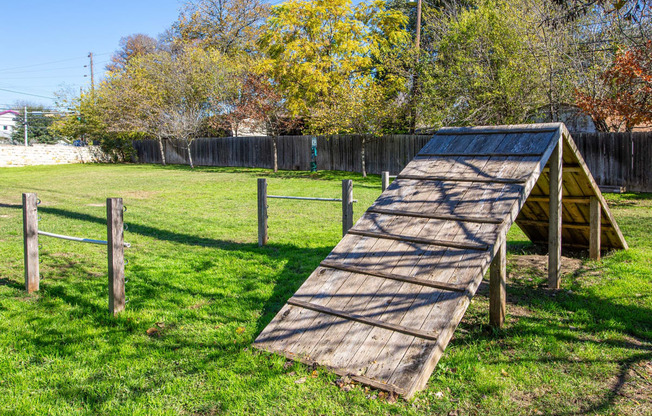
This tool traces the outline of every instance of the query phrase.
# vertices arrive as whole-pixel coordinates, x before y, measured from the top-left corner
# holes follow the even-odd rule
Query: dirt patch
[[[511,257],[509,263],[512,269],[509,276],[516,278],[521,277],[525,274],[533,274],[538,277],[543,278],[547,278],[548,255],[520,255]],[[574,274],[582,268],[582,260],[580,259],[562,256],[562,262],[561,269],[562,275]]]
[[[148,199],[154,197],[160,193],[156,191],[123,191],[120,196],[124,199]]]

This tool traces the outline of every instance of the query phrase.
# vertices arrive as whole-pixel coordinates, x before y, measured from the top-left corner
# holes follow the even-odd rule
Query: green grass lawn
[[[509,232],[508,315],[504,331],[489,329],[487,289],[483,284],[425,390],[409,402],[386,400],[384,395],[359,385],[347,392],[335,386],[336,375],[251,349],[253,340],[341,237],[341,206],[337,203],[269,200],[269,246],[257,248],[256,177],[267,176],[270,194],[340,197],[342,179],[353,178],[356,220],[380,193],[380,178],[344,173],[271,172],[263,170],[169,167],[134,165],[71,165],[67,166],[0,169],[0,343],[0,414],[52,414],[327,415],[364,414],[418,415],[593,414],[652,415],[652,195],[632,194],[607,197],[631,249],[607,254],[601,262],[567,258],[561,291],[551,292],[545,288],[544,260],[516,228]],[[107,264],[105,248],[41,237],[41,291],[29,295],[24,292],[21,192],[37,192],[40,199],[40,230],[101,239],[106,237],[104,198],[123,197],[127,207],[125,240],[133,245],[126,251],[127,309],[115,319],[107,314]]]

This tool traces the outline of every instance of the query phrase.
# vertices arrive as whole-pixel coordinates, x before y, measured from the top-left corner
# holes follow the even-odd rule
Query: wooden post
[[[388,188],[389,184],[389,172],[387,171],[383,171],[381,176],[382,180],[382,192],[383,192]]]
[[[122,198],[108,198],[106,202],[107,212],[107,236],[108,266],[109,312],[114,315],[124,310],[125,306],[124,260],[124,236],[123,213],[123,202]]]
[[[22,193],[23,213],[24,256],[25,289],[29,293],[39,290],[39,263],[38,240],[38,225],[37,196],[35,193]]]
[[[352,180],[343,180],[342,183],[342,235],[345,236],[349,230],[353,225],[353,185]]]
[[[601,204],[597,197],[591,197],[590,202],[590,246],[589,250],[590,258],[594,260],[600,260],[601,242]]]
[[[506,310],[506,242],[504,238],[492,261],[490,267],[490,325],[499,328],[503,328]]]
[[[257,188],[258,212],[258,242],[259,248],[267,244],[268,237],[267,212],[267,183],[265,178],[259,178],[257,184],[258,184]]]
[[[548,244],[549,248],[548,271],[548,286],[552,289],[559,289],[560,285],[561,261],[562,201],[562,173],[563,151],[563,141],[560,139],[551,156],[549,162],[550,169],[549,174],[549,227]]]

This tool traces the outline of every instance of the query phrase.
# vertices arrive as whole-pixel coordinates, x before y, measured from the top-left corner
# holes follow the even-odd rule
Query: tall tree
[[[215,49],[225,54],[231,54],[254,49],[257,40],[261,33],[261,25],[268,16],[269,6],[262,0],[190,0],[186,4],[174,26],[179,41],[183,44],[191,43],[203,48]]]
[[[421,102],[421,114],[431,126],[452,125],[504,124],[522,122],[530,110],[541,105],[537,97],[532,69],[537,63],[527,52],[526,31],[520,30],[521,22],[518,15],[513,13],[504,2],[488,0],[479,2],[477,7],[461,11],[457,16],[446,19],[446,27],[436,47],[436,53],[424,58],[424,72],[421,76],[423,84],[423,98]]]
[[[107,71],[112,72],[116,72],[124,70],[129,61],[133,58],[151,53],[153,53],[157,48],[157,40],[147,35],[139,33],[120,38],[119,48],[112,56],[110,61],[106,67]]]
[[[24,104],[14,107],[23,109],[14,119],[15,123],[15,127],[10,138],[13,142],[22,143],[24,139],[25,116],[24,109],[27,109],[27,123],[28,139],[29,143],[40,143],[44,144],[55,143],[58,137],[49,130],[49,126],[56,120],[55,113],[41,105],[29,104]]]
[[[399,90],[405,80],[387,71],[381,59],[385,55],[405,47],[409,37],[404,28],[407,19],[402,13],[388,9],[383,1],[376,1],[369,5],[362,3],[353,8],[350,0],[324,0],[308,1],[292,0],[273,8],[272,15],[268,20],[265,33],[261,39],[261,44],[268,57],[261,65],[286,100],[289,111],[294,115],[309,117],[313,108],[330,100],[334,95],[353,88],[363,88],[371,82],[382,82],[390,89]]]
[[[619,130],[631,131],[635,126],[646,123],[652,123],[652,40],[641,46],[619,51],[616,55],[612,65],[601,76],[602,86],[600,95],[577,91],[577,104],[592,117],[601,130],[621,131]]]

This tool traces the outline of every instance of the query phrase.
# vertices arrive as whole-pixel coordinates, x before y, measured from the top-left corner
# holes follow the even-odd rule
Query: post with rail
[[[381,176],[382,184],[382,192],[383,192],[388,188],[389,184],[389,172],[387,171],[383,171]]]
[[[39,264],[38,241],[38,225],[37,196],[35,193],[22,193],[23,215],[24,256],[25,289],[29,293],[39,290]]]
[[[258,178],[258,199],[257,197],[258,204],[258,242],[259,248],[267,244],[268,237],[267,214],[267,183],[265,178]]]
[[[346,234],[353,225],[353,185],[352,180],[343,180],[342,183],[342,235],[345,236]]]
[[[107,240],[108,262],[109,273],[108,274],[109,304],[109,312],[113,315],[125,310],[124,247],[123,203],[122,198],[107,198],[106,204],[107,210]]]

